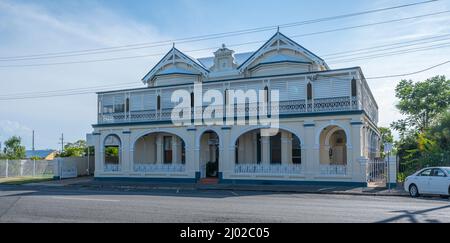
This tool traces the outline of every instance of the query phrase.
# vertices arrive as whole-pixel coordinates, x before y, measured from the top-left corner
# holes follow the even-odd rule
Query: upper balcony
[[[352,111],[364,111],[373,123],[378,124],[378,107],[364,78],[359,67],[339,70],[324,71],[296,74],[246,78],[204,82],[202,84],[203,93],[209,90],[217,90],[223,94],[229,90],[241,90],[245,92],[251,90],[258,92],[266,89],[269,93],[275,90],[279,91],[279,102],[270,104],[270,110],[279,112],[279,116],[287,115],[329,113]],[[126,90],[98,93],[98,124],[109,124],[170,121],[173,108],[178,105],[178,102],[172,102],[172,93],[177,90],[185,90],[191,93],[194,89],[194,83],[152,87],[140,89]],[[243,110],[235,109],[237,116],[245,115],[253,109],[260,110],[259,106],[250,104]],[[205,107],[210,104],[204,102],[201,106]],[[217,108],[225,110],[225,105]],[[224,105],[227,102],[224,97]],[[195,114],[191,113],[192,119]]]

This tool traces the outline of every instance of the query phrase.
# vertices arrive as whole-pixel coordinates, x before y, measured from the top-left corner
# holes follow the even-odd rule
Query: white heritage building
[[[377,158],[379,153],[380,135],[377,128],[378,118],[378,107],[360,67],[333,70],[319,57],[279,32],[255,52],[235,54],[223,45],[212,57],[194,59],[174,47],[154,66],[142,80],[146,87],[137,89],[98,92],[98,123],[94,125],[93,140],[95,144],[96,178],[117,178],[195,182],[207,177],[216,177],[220,183],[309,184],[366,184],[366,164]],[[224,100],[217,103],[222,111],[232,102],[228,90],[261,91],[266,103],[248,104],[243,110],[233,105],[233,111],[240,109],[236,114],[247,119],[251,111],[260,110],[262,105],[272,114],[278,113],[280,131],[272,136],[264,136],[268,125],[260,124],[231,125],[223,123],[208,126],[201,122],[189,123],[210,104],[198,102],[202,96],[194,95],[194,86],[202,83],[202,91],[217,90],[223,94]],[[192,94],[187,103],[192,112],[184,125],[174,124],[171,118],[172,110],[180,104],[172,101],[172,93],[177,90],[184,90]],[[278,91],[279,102],[272,102],[272,91]]]

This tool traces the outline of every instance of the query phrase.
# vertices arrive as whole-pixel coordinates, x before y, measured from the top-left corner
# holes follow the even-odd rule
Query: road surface
[[[231,191],[213,191],[171,188],[161,188],[157,190],[145,191],[105,191],[91,189],[59,187],[0,186],[0,222],[153,222],[198,223],[220,222],[229,223],[241,222],[250,223],[305,222],[437,222],[445,222],[450,223],[450,203],[449,199],[433,198],[423,198],[415,199],[404,197],[397,197],[301,194]]]

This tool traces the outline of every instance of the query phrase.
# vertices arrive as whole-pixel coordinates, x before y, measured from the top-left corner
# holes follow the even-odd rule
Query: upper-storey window
[[[129,110],[130,106],[130,102],[129,98],[126,98],[125,105],[125,112],[129,112],[130,108]]]
[[[264,100],[267,104],[269,101],[269,90],[268,86],[265,86],[264,91]]]
[[[310,83],[308,83],[307,86],[307,100],[312,100],[313,94],[312,88],[312,84]]]
[[[356,79],[353,78],[351,81],[351,91],[352,97],[356,97],[357,95],[357,84]]]
[[[224,92],[224,104],[227,105],[228,105],[229,101],[228,100],[228,89],[225,89]]]
[[[194,94],[192,91],[190,94],[190,98],[191,108],[194,108],[195,103],[194,98]]]
[[[159,94],[157,97],[157,109],[158,111],[161,110],[161,97]]]

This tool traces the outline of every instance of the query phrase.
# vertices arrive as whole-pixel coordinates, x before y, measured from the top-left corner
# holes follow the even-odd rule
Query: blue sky
[[[91,0],[77,1],[62,0],[20,1],[0,0],[0,56],[13,56],[95,48],[180,38],[288,23],[386,7],[419,1],[387,1],[352,0],[332,1],[290,1],[234,0],[222,1],[200,0],[132,1],[113,0],[101,1]],[[20,135],[28,148],[31,144],[31,130],[36,130],[36,148],[59,148],[58,139],[62,131],[67,141],[76,141],[92,131],[91,124],[96,123],[96,96],[92,94],[74,96],[6,101],[0,100],[0,143],[12,135]],[[1,95],[19,93],[78,88],[101,85],[136,82],[132,87],[142,87],[141,78],[158,60],[158,56],[110,62],[19,68],[0,68]],[[450,13],[420,19],[293,39],[320,56],[331,53],[405,41],[436,35],[450,34]],[[374,59],[342,63],[328,62],[332,68],[361,66],[367,77],[413,72],[447,60],[450,55],[450,48],[440,49]],[[424,14],[440,11],[450,10],[450,0],[443,0],[435,3],[322,23],[281,29],[283,33],[289,36]],[[380,108],[380,125],[384,126],[401,117],[395,109],[394,89],[399,78],[368,81]],[[274,32],[270,31],[253,34],[176,45],[182,51],[258,40],[267,40]],[[149,49],[135,50],[127,52],[84,57],[62,58],[55,61],[68,61],[161,53],[168,51],[170,46]],[[439,74],[450,76],[450,66],[443,66],[427,72],[407,77],[416,81]],[[258,44],[235,47],[236,52],[252,51],[258,48]],[[187,53],[195,57],[211,56],[212,51]],[[39,60],[31,63],[44,63],[56,60]],[[18,64],[26,62],[10,62],[0,64]]]

